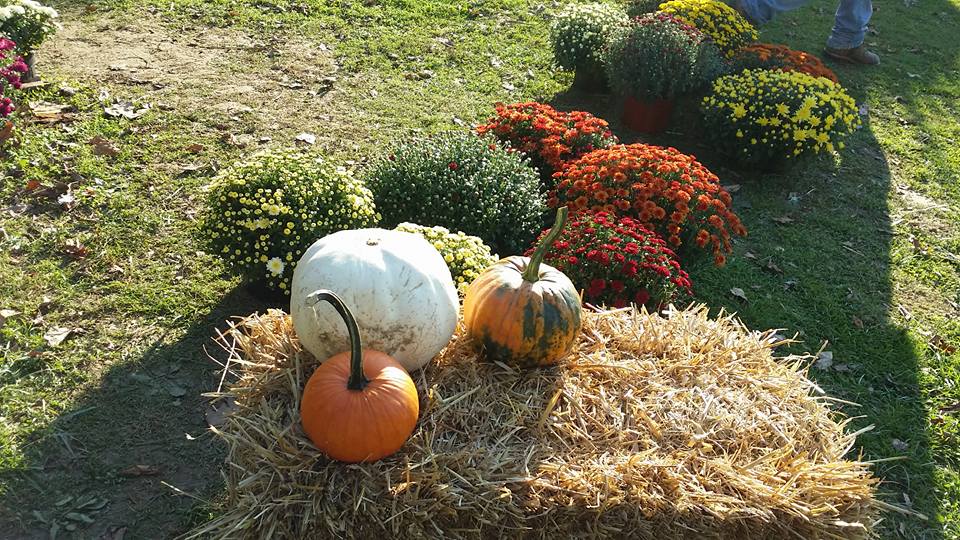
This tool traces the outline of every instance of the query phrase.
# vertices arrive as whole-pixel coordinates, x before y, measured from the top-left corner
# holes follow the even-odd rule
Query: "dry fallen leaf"
[[[205,412],[205,418],[208,425],[215,427],[220,427],[226,422],[227,416],[237,409],[237,406],[232,398],[227,398],[226,400],[210,405]]]
[[[121,476],[131,478],[131,477],[152,476],[158,475],[160,471],[158,467],[150,465],[146,465],[136,464],[119,471]]]
[[[818,355],[816,360],[814,364],[815,367],[821,370],[829,370],[833,364],[833,353],[830,351],[821,351]]]
[[[205,146],[199,143],[195,143],[186,147],[184,151],[195,154],[199,153],[205,150]]]
[[[47,330],[44,334],[43,338],[50,347],[57,347],[63,343],[73,332],[73,329],[61,327],[54,327]]]
[[[15,310],[9,309],[0,309],[0,328],[4,325],[6,320],[16,316],[20,314],[20,312]]]
[[[75,203],[76,200],[73,194],[69,192],[57,196],[57,203],[64,207],[66,209],[71,209]]]
[[[312,145],[316,143],[316,137],[314,134],[305,132],[298,134],[295,138],[296,143],[303,143],[308,145]]]
[[[49,124],[72,120],[76,115],[69,112],[74,108],[70,105],[60,104],[43,101],[29,103],[30,110],[37,122]]]
[[[929,341],[930,345],[949,355],[954,354],[957,350],[957,348],[948,342],[938,334],[935,334]]]
[[[118,148],[109,140],[99,135],[97,135],[89,140],[88,142],[93,148],[94,155],[116,157],[119,153]]]
[[[122,117],[131,120],[138,118],[149,112],[150,106],[149,104],[145,104],[139,107],[128,101],[119,101],[112,104],[104,109],[105,114],[112,117]]]
[[[778,217],[772,218],[772,221],[776,222],[776,223],[784,225],[789,224],[794,222],[795,221],[791,218],[787,216],[782,216]]]
[[[65,254],[74,259],[83,259],[89,254],[89,250],[79,240],[69,239],[65,243],[63,249]]]
[[[748,299],[744,292],[742,288],[735,287],[730,289],[730,293],[735,297],[745,302],[748,302]]]
[[[901,452],[905,451],[909,448],[909,444],[906,442],[896,438],[891,440],[891,446],[896,450]]]

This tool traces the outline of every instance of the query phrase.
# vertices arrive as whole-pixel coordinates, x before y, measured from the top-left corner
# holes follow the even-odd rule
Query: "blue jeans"
[[[840,0],[831,34],[827,42],[827,47],[839,49],[847,49],[859,47],[864,41],[868,23],[872,14],[872,0]],[[783,12],[793,10],[807,4],[810,0],[738,0],[738,7],[743,10],[752,21],[757,24],[763,24],[768,22],[777,15]]]

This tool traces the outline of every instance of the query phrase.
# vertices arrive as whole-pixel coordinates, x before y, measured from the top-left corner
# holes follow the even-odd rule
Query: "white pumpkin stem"
[[[362,344],[359,327],[351,311],[337,294],[329,290],[322,289],[313,292],[306,297],[306,304],[316,311],[316,306],[320,301],[325,301],[334,307],[343,320],[347,327],[350,344],[350,374],[347,385],[349,390],[363,390],[369,382],[364,375],[362,364]]]
[[[560,235],[566,222],[568,214],[568,208],[564,206],[558,209],[554,225],[540,243],[532,255],[526,269],[522,275],[523,279],[529,282],[535,282],[539,280],[540,276],[540,266],[547,252]]]

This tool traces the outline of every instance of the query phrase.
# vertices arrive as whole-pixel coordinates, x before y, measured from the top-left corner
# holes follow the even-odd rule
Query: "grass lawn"
[[[610,120],[622,140],[637,140],[620,126],[614,101],[569,93],[571,75],[554,72],[546,39],[548,4],[528,0],[98,0],[87,3],[57,2],[65,27],[40,52],[38,70],[55,84],[29,93],[27,100],[65,106],[68,117],[52,123],[20,123],[19,144],[0,159],[0,309],[18,312],[0,321],[0,531],[15,538],[92,537],[126,528],[127,539],[177,536],[216,511],[223,449],[208,432],[202,395],[217,385],[216,347],[211,340],[225,319],[267,306],[221,273],[220,261],[204,252],[195,221],[205,186],[217,169],[261,147],[290,146],[301,131],[316,134],[315,148],[356,168],[408,133],[463,129],[489,116],[496,101],[543,100],[562,108],[583,108]],[[797,350],[831,350],[834,365],[810,373],[829,395],[859,405],[837,405],[852,420],[851,431],[871,426],[851,452],[877,462],[881,498],[929,518],[886,512],[880,531],[884,538],[960,538],[960,201],[960,45],[949,37],[960,25],[959,0],[878,0],[867,43],[883,56],[879,68],[832,66],[863,109],[865,124],[837,161],[827,158],[777,176],[734,171],[698,141],[693,122],[679,117],[676,130],[654,140],[697,155],[728,185],[738,185],[735,204],[749,231],[723,270],[702,263],[689,266],[699,302],[737,312],[752,329],[779,328],[804,340]],[[818,54],[833,22],[833,2],[818,0],[762,29],[761,38]],[[103,113],[116,102],[133,102],[134,120]],[[746,292],[747,303],[729,293],[734,286]]]

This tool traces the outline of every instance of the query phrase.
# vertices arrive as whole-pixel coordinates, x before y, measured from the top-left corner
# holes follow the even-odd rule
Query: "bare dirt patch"
[[[256,129],[293,131],[315,126],[329,120],[329,105],[336,82],[337,65],[327,45],[301,37],[264,40],[236,29],[194,29],[179,31],[164,26],[159,19],[141,18],[135,21],[99,20],[94,24],[69,22],[41,52],[39,63],[42,72],[96,86],[134,87],[144,101],[183,112],[220,114],[227,117],[241,115]]]

